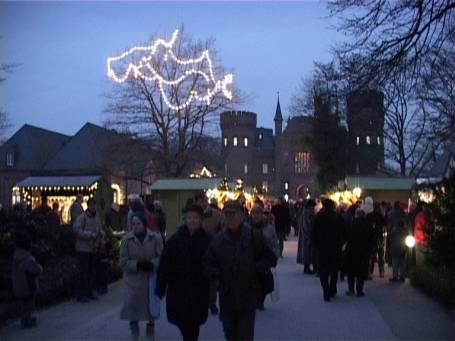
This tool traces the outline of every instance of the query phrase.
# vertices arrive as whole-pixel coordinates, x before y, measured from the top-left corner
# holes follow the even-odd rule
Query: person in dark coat
[[[375,262],[379,263],[378,264],[380,278],[384,277],[384,234],[386,227],[387,222],[384,215],[382,214],[380,204],[378,203],[374,203],[374,208],[373,212],[367,214],[366,218],[371,224],[373,228],[374,232],[374,239],[369,271],[370,277],[374,271]]]
[[[184,209],[184,224],[166,243],[161,258],[158,273],[156,294],[161,298],[166,295],[166,308],[168,321],[178,327],[184,340],[198,340],[200,326],[206,322],[208,316],[209,298],[209,279],[204,270],[202,261],[212,239],[202,227],[203,211],[198,205],[194,204]]]
[[[346,294],[350,296],[354,295],[356,291],[358,297],[364,296],[363,288],[364,286],[364,281],[367,279],[369,270],[369,262],[374,243],[374,231],[370,222],[366,217],[364,212],[361,208],[356,210],[356,215],[348,234],[348,239],[346,249],[346,271],[348,278],[348,285],[349,289]]]
[[[286,236],[290,231],[291,217],[290,213],[289,208],[284,198],[281,198],[278,204],[274,205],[271,211],[275,218],[275,227],[279,242],[280,252],[280,258],[283,254],[284,242]]]
[[[254,336],[255,313],[260,292],[259,278],[265,274],[269,268],[276,266],[276,257],[272,250],[268,247],[261,233],[252,229],[245,221],[242,205],[237,201],[227,201],[223,210],[226,221],[226,229],[216,235],[213,240],[204,259],[206,270],[209,276],[219,279],[220,318],[222,322],[225,336],[227,340],[252,340]]]
[[[346,232],[343,218],[335,210],[335,205],[333,201],[329,199],[324,199],[322,203],[323,207],[314,218],[313,229],[313,242],[318,251],[319,258],[318,263],[320,280],[323,291],[324,301],[329,302],[331,298],[335,296],[337,292],[337,279],[341,261],[341,249],[346,236]]]
[[[59,206],[58,202],[54,202],[52,205],[52,210],[47,213],[46,218],[47,223],[48,227],[54,228],[59,226],[61,224],[61,220],[59,210]]]
[[[316,206],[316,202],[310,198],[306,203],[305,208],[301,217],[302,223],[301,222],[302,227],[299,234],[298,257],[297,262],[304,265],[304,274],[311,274],[315,273],[316,269],[316,264],[314,252],[314,247],[312,241],[313,226],[313,222],[315,215],[314,207]],[[311,271],[310,266],[312,266],[312,270]]]

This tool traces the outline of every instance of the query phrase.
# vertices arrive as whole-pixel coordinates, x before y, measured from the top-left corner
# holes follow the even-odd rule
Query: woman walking
[[[208,314],[209,302],[209,279],[203,271],[202,260],[208,248],[211,239],[207,232],[202,228],[202,221],[204,213],[201,207],[196,204],[192,204],[184,210],[184,224],[166,243],[161,260],[158,274],[156,294],[161,298],[166,295],[166,308],[168,321],[178,327],[184,340],[198,340],[200,326],[206,322]]]
[[[140,334],[139,325],[139,321],[147,321],[146,333],[148,337],[154,338],[154,320],[150,313],[149,296],[149,284],[150,276],[157,270],[163,246],[161,235],[146,228],[147,224],[147,220],[141,212],[135,212],[131,218],[131,224],[132,230],[123,237],[120,253],[120,265],[123,271],[124,295],[124,300],[120,315],[121,319],[130,321],[130,328],[133,339],[137,340]]]

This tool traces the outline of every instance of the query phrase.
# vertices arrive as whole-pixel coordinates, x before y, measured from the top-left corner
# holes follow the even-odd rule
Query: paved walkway
[[[402,339],[411,340],[434,339],[455,340],[455,318],[437,304],[406,284],[391,284],[385,279],[376,278],[365,285],[366,296],[362,298],[350,297],[345,296],[346,282],[338,285],[339,296],[330,303],[323,302],[318,277],[303,274],[302,267],[295,263],[296,251],[296,241],[288,241],[285,246],[285,257],[280,260],[278,269],[280,282],[281,300],[276,303],[266,300],[266,311],[257,313],[256,328],[256,340],[300,340],[304,339],[333,340],[345,339],[366,340],[389,340]],[[70,301],[37,313],[39,327],[31,330],[21,330],[17,320],[0,330],[0,340],[125,340],[129,339],[128,323],[119,319],[119,311],[122,299],[121,281],[110,286],[109,294],[90,304],[82,304]],[[209,320],[201,329],[201,340],[223,340],[221,325],[217,317],[209,316]],[[156,324],[156,340],[175,340],[181,338],[177,328],[169,324],[163,316]],[[141,329],[142,336],[145,329]]]

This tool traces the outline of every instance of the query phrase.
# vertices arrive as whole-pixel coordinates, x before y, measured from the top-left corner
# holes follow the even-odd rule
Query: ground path
[[[276,304],[266,300],[266,310],[257,314],[256,325],[256,340],[287,340],[320,339],[324,340],[353,339],[359,340],[432,339],[455,340],[455,318],[440,306],[407,284],[392,284],[386,279],[376,278],[365,285],[366,296],[362,298],[350,297],[345,296],[346,282],[339,283],[338,288],[339,295],[330,304],[323,301],[318,278],[311,275],[303,275],[302,267],[295,263],[296,253],[296,240],[285,242],[285,257],[279,261],[278,270],[280,282],[281,299]],[[68,301],[37,313],[39,327],[29,330],[21,330],[18,321],[13,321],[7,326],[0,329],[0,340],[125,340],[129,339],[128,323],[119,319],[119,311],[122,299],[122,281],[110,285],[110,293],[89,304],[81,304],[74,301]],[[216,340],[223,339],[221,324],[216,316],[209,316],[209,320],[201,329],[200,340]],[[167,322],[163,315],[156,325],[156,340],[170,340],[181,339],[177,328]],[[145,329],[141,329],[142,336]]]

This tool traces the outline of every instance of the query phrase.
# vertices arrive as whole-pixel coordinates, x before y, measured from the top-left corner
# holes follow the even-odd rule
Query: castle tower
[[[352,174],[375,174],[378,169],[383,167],[384,163],[384,107],[383,103],[384,99],[382,92],[371,90],[365,90],[361,91],[354,91],[348,94],[347,99],[347,120],[349,132],[349,149],[348,172]]]
[[[275,125],[275,135],[277,139],[282,133],[282,127],[283,119],[281,111],[280,103],[279,98],[279,94],[278,92],[278,97],[276,111],[274,119]]]
[[[255,113],[243,111],[227,111],[220,114],[220,121],[222,136],[222,157],[224,161],[224,171],[225,175],[231,178],[240,178],[250,183],[252,178],[254,165],[252,163],[255,148],[255,144],[257,117]]]

